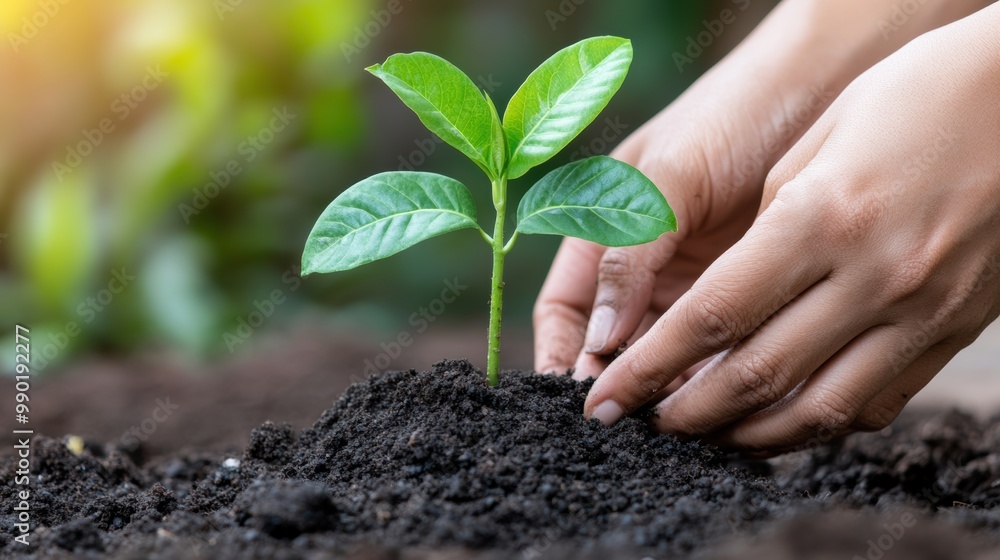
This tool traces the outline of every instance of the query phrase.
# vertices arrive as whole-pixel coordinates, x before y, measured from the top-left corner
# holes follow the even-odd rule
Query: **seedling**
[[[492,250],[493,262],[488,341],[487,380],[494,387],[498,382],[504,260],[521,234],[547,234],[576,237],[607,246],[629,246],[653,241],[665,232],[677,230],[674,214],[658,188],[636,168],[603,155],[577,161],[552,171],[527,191],[518,204],[516,229],[509,239],[505,238],[508,183],[558,154],[597,117],[620,87],[633,57],[630,41],[614,37],[596,37],[579,42],[556,53],[531,74],[510,100],[502,121],[490,96],[480,91],[468,76],[444,59],[428,53],[397,54],[367,69],[391,88],[433,133],[471,159],[492,182],[492,199],[496,213],[492,236],[480,227],[471,193],[462,183],[448,177],[424,172],[385,172],[361,181],[339,195],[320,216],[305,245],[302,274],[343,271],[390,256],[432,237],[465,228],[477,230]]]

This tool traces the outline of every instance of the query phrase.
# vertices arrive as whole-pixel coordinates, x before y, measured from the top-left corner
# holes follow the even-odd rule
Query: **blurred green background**
[[[585,0],[519,1],[388,0],[5,0],[0,9],[0,123],[0,305],[5,330],[19,322],[32,328],[36,370],[45,370],[85,353],[125,353],[164,348],[202,359],[218,359],[246,346],[225,338],[279,289],[282,296],[262,328],[278,331],[303,320],[379,333],[396,333],[412,311],[438,295],[445,279],[457,277],[470,288],[447,313],[446,320],[486,326],[489,253],[475,232],[463,232],[434,239],[388,260],[345,273],[296,279],[300,252],[314,220],[340,191],[372,173],[410,166],[459,178],[474,191],[486,216],[490,188],[477,168],[454,150],[436,140],[385,86],[362,70],[393,53],[426,50],[451,60],[491,93],[501,108],[531,70],[556,50],[588,36],[611,34],[633,39],[636,56],[628,80],[602,117],[560,156],[510,187],[516,196],[583,147],[602,154],[661,109],[757,22],[769,6],[755,7],[681,73],[671,58],[733,1]],[[530,309],[559,239],[537,237],[523,241],[508,260],[506,328],[530,328]]]

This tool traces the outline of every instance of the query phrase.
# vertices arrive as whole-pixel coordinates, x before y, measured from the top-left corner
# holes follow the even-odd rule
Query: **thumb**
[[[619,346],[630,338],[639,326],[649,307],[658,274],[674,255],[677,244],[676,234],[665,234],[657,240],[640,246],[608,249],[599,260],[596,294],[584,341],[584,351],[590,354],[607,355],[616,351]]]

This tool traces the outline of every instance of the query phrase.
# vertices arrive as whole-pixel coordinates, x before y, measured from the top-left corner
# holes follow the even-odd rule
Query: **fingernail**
[[[590,418],[597,419],[607,426],[613,425],[624,416],[624,410],[619,404],[614,401],[609,399],[598,405],[593,411]]]
[[[604,349],[608,342],[616,317],[616,313],[612,308],[602,305],[595,309],[590,319],[585,339],[585,348],[588,353],[594,353],[599,352]]]

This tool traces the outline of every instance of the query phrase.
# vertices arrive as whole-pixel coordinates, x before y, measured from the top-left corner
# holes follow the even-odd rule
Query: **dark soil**
[[[444,362],[429,372],[392,372],[351,387],[313,426],[300,432],[268,422],[254,430],[242,456],[187,452],[136,464],[137,455],[113,440],[109,445],[89,442],[83,453],[74,456],[63,439],[36,437],[32,484],[34,532],[30,549],[12,544],[15,464],[8,458],[0,462],[0,556],[15,558],[514,558],[809,558],[805,551],[824,550],[834,558],[873,557],[868,549],[879,545],[877,558],[994,558],[1000,539],[1000,421],[984,422],[956,413],[905,419],[883,433],[862,435],[770,463],[739,462],[711,448],[649,433],[643,419],[627,419],[610,429],[582,419],[581,410],[588,386],[567,378],[506,372],[498,389],[485,387],[482,374],[464,362]]]
[[[270,336],[261,333],[253,348],[210,364],[193,365],[166,353],[145,352],[126,357],[91,357],[77,360],[64,371],[48,371],[31,385],[31,427],[50,435],[73,434],[95,442],[121,443],[124,432],[150,418],[159,401],[167,399],[179,408],[137,447],[128,445],[136,460],[183,453],[191,449],[238,453],[248,444],[251,430],[268,420],[290,424],[298,430],[309,426],[353,383],[365,379],[365,364],[384,351],[378,346],[379,334],[309,323]],[[436,324],[420,337],[420,342],[405,349],[388,368],[414,367],[425,370],[443,357],[458,352],[486,356],[486,341],[478,329]],[[530,333],[511,329],[506,333],[502,361],[515,367],[524,365],[533,343]],[[0,402],[13,403],[12,383],[0,383]],[[0,448],[0,458],[12,452],[8,437]]]

